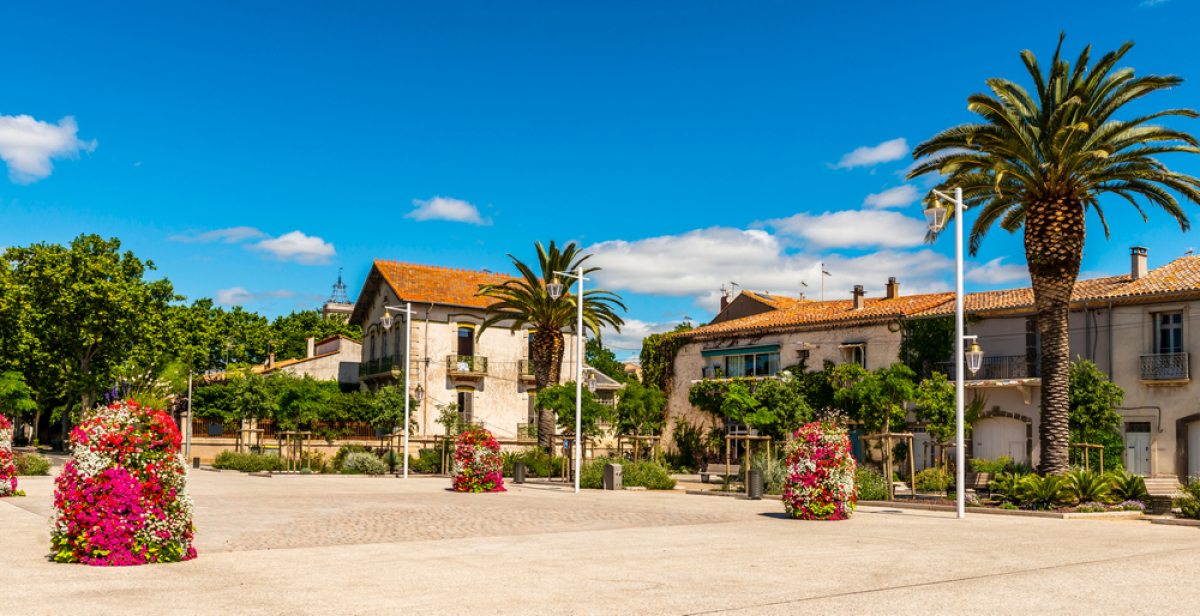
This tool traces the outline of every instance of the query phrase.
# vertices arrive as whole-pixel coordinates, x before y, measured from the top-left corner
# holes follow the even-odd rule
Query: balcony
[[[448,355],[446,361],[446,370],[448,375],[457,376],[476,376],[481,377],[488,374],[488,362],[487,357],[481,356],[455,355]]]
[[[985,356],[980,369],[973,374],[968,368],[965,372],[966,381],[999,380],[1026,379],[1040,378],[1040,363],[1037,355],[997,356]],[[955,378],[955,367],[953,362],[940,362],[933,365],[933,372],[939,372],[945,374],[952,382]]]
[[[360,362],[358,371],[360,379],[382,378],[391,378],[398,377],[403,368],[403,356],[397,355],[392,356],[385,356],[364,362]]]
[[[521,380],[536,380],[535,366],[532,360],[526,359],[521,359],[518,363],[518,375]]]
[[[1186,381],[1190,378],[1188,353],[1164,353],[1162,354],[1144,355],[1140,357],[1140,372],[1142,381],[1156,381],[1160,382],[1167,381]]]

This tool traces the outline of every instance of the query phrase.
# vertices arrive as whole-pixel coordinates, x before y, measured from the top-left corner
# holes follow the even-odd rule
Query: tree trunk
[[[1068,199],[1054,199],[1029,203],[1026,215],[1024,240],[1041,337],[1041,419],[1039,428],[1040,462],[1038,469],[1041,474],[1061,475],[1069,471],[1069,378],[1070,356],[1068,329],[1068,313],[1071,298],[1080,267],[1085,235],[1084,209],[1080,201]]]
[[[564,353],[564,337],[559,329],[540,328],[534,334],[531,350],[535,373],[535,388],[539,393],[550,386],[558,383],[561,375],[561,365]],[[538,413],[538,441],[540,446],[548,448],[552,447],[556,423],[553,412],[542,408]]]

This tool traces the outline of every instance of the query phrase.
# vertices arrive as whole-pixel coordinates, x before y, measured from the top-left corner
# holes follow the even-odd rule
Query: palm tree
[[[995,223],[1011,234],[1024,227],[1024,244],[1042,339],[1041,376],[1041,473],[1062,474],[1068,470],[1068,421],[1069,355],[1067,320],[1069,303],[1080,268],[1085,236],[1085,213],[1093,209],[1107,237],[1109,231],[1098,196],[1109,192],[1129,202],[1145,220],[1144,202],[1163,209],[1186,231],[1191,224],[1171,191],[1200,204],[1200,179],[1173,172],[1154,157],[1166,153],[1200,153],[1193,135],[1150,123],[1165,116],[1198,117],[1194,110],[1171,109],[1126,120],[1113,119],[1122,107],[1153,92],[1178,86],[1184,80],[1176,75],[1135,77],[1133,69],[1113,67],[1133,46],[1132,41],[1107,54],[1089,69],[1090,45],[1084,49],[1073,67],[1060,57],[1062,36],[1047,75],[1028,49],[1020,54],[1036,88],[1033,96],[1017,84],[997,77],[986,81],[993,94],[972,94],[967,107],[985,120],[948,129],[913,149],[913,158],[932,157],[911,171],[909,179],[935,172],[943,174],[938,190],[962,187],[965,207],[980,209],[970,235],[969,251],[974,256],[987,232]],[[931,193],[924,201],[931,206],[937,201]]]
[[[527,324],[535,329],[531,346],[531,360],[534,365],[536,390],[540,391],[559,382],[564,350],[563,329],[575,324],[577,317],[576,294],[570,289],[577,281],[571,278],[563,279],[563,293],[556,300],[547,292],[544,281],[556,279],[555,271],[576,271],[591,255],[579,257],[578,246],[572,243],[560,248],[552,241],[548,250],[536,241],[539,271],[535,271],[514,256],[508,255],[521,275],[503,283],[483,286],[476,295],[499,300],[489,306],[490,314],[476,333],[479,337],[489,327],[507,322],[514,333]],[[601,326],[607,324],[619,332],[624,322],[614,311],[616,307],[627,310],[616,294],[601,290],[584,290],[583,325],[599,339]],[[539,444],[551,446],[556,422],[550,411],[540,410],[538,417]],[[584,268],[585,275],[601,268]]]

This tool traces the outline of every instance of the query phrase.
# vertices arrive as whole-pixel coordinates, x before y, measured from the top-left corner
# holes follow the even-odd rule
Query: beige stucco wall
[[[866,342],[866,368],[873,370],[890,365],[898,360],[901,337],[899,332],[891,332],[885,324],[847,326],[836,329],[819,329],[754,336],[746,336],[735,340],[705,341],[693,342],[682,347],[676,355],[668,401],[668,418],[663,440],[668,448],[674,447],[672,435],[676,422],[683,417],[690,424],[711,427],[714,422],[709,414],[694,407],[688,402],[688,394],[693,382],[703,379],[703,369],[715,363],[722,358],[704,358],[701,353],[706,350],[779,344],[780,348],[780,369],[799,363],[802,351],[808,350],[807,366],[809,370],[820,369],[826,359],[840,365],[849,360],[847,352],[839,347],[844,344]]]
[[[528,359],[528,327],[513,333],[506,322],[490,327],[475,341],[475,355],[488,358],[488,373],[482,377],[447,374],[447,356],[457,354],[457,333],[459,325],[481,326],[487,314],[483,309],[440,305],[414,304],[410,333],[411,340],[406,363],[411,374],[410,391],[421,385],[426,393],[425,398],[413,412],[421,435],[442,434],[443,428],[435,422],[440,414],[436,406],[456,403],[458,387],[470,388],[474,393],[473,421],[482,423],[500,439],[516,438],[518,424],[529,422],[530,391],[534,385],[532,379],[519,379],[518,368],[520,360]],[[402,332],[402,320],[396,318],[392,330],[385,333],[379,325],[386,305],[397,305],[397,300],[386,291],[377,296],[363,328],[364,336],[360,362],[371,360],[371,339],[376,340],[376,356],[382,356],[381,336],[387,335],[389,355],[394,351],[396,330]],[[565,332],[565,349],[560,382],[573,380],[576,369],[575,335]],[[379,382],[373,381],[364,386],[377,387]]]
[[[355,341],[343,340],[336,353],[322,355],[282,367],[277,370],[299,376],[308,375],[319,380],[336,380],[344,384],[359,384],[358,365],[361,355],[361,345]]]

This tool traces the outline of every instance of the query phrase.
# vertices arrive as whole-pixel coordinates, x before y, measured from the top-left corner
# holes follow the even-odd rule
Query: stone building
[[[536,424],[533,365],[530,361],[530,341],[533,331],[528,325],[511,332],[508,322],[490,327],[479,336],[476,332],[491,313],[487,308],[496,300],[476,295],[482,285],[503,283],[511,277],[496,273],[375,260],[355,304],[349,323],[362,326],[363,338],[358,374],[364,389],[376,390],[381,386],[398,383],[405,367],[411,375],[409,389],[413,394],[419,385],[426,394],[413,413],[421,435],[442,434],[439,408],[456,403],[460,420],[480,425],[505,441],[523,436],[529,424]],[[561,374],[563,381],[572,380],[576,369],[576,336],[565,332],[565,350]],[[410,335],[409,347],[404,346],[405,321],[402,314],[394,308],[409,302],[414,313],[407,325]],[[381,321],[386,309],[395,320],[390,328],[383,328]]]

